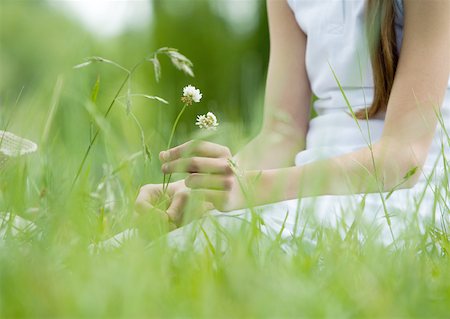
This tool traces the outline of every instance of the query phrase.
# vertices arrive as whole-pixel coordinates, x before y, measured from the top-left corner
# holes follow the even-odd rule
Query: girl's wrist
[[[298,173],[298,167],[289,167],[287,168],[246,171],[244,174],[248,191],[253,194],[254,200],[253,204],[257,206],[292,199],[297,197],[298,189],[297,183]]]

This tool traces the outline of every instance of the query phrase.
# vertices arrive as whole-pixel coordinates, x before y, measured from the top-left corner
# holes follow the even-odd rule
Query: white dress
[[[297,154],[295,162],[298,166],[316,160],[339,155],[367,147],[370,133],[371,141],[375,142],[380,138],[384,123],[383,119],[372,119],[368,121],[359,121],[362,133],[358,128],[354,119],[347,114],[348,107],[333,76],[330,66],[333,68],[354,110],[370,106],[373,96],[372,73],[364,26],[364,0],[287,0],[301,29],[307,34],[306,62],[307,72],[312,90],[317,97],[314,106],[318,116],[311,120],[307,138],[306,149]],[[261,231],[271,237],[283,238],[289,243],[289,239],[301,237],[303,241],[315,243],[318,226],[339,228],[343,236],[357,218],[370,226],[363,237],[372,236],[387,244],[392,243],[392,239],[401,236],[403,227],[407,225],[417,227],[417,231],[423,231],[426,224],[439,226],[443,219],[449,220],[448,205],[434,205],[437,192],[449,187],[439,187],[443,174],[443,167],[441,159],[433,172],[436,160],[442,157],[441,146],[444,145],[447,162],[450,157],[449,144],[445,140],[442,127],[438,127],[425,167],[423,169],[424,173],[417,185],[411,189],[395,191],[385,202],[385,209],[380,196],[386,199],[387,194],[377,194],[341,196],[324,196],[286,201],[260,207],[254,210],[259,217]],[[247,209],[225,213],[214,211],[203,218],[172,232],[168,235],[169,242],[181,247],[187,245],[191,247],[204,247],[224,240],[226,236],[222,236],[223,230],[239,229],[243,224],[251,222],[256,217]],[[398,47],[401,48],[403,25],[403,6],[401,0],[396,0],[396,26]],[[450,133],[450,81],[442,110],[444,122]],[[386,214],[390,215],[393,235],[387,225]],[[426,176],[432,176],[430,185],[426,186]]]

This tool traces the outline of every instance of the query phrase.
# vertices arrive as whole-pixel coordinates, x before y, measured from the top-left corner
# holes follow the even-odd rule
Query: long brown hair
[[[367,109],[356,112],[356,117],[360,119],[371,118],[376,115],[379,111],[385,111],[387,107],[388,102],[391,91],[398,62],[398,52],[395,28],[395,7],[394,0],[367,0],[366,22],[367,21],[366,29],[370,52],[374,86],[374,95],[373,104]]]

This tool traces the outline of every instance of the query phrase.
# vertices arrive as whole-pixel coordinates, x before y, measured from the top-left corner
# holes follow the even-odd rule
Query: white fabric
[[[37,151],[37,145],[30,141],[21,137],[17,136],[12,133],[5,131],[0,130],[0,170],[3,168],[9,159],[20,156],[30,153]]]

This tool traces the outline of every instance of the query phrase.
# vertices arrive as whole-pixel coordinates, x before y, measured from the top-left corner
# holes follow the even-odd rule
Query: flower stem
[[[172,127],[171,133],[167,146],[166,150],[170,149],[174,135],[176,129],[181,118],[181,117],[185,110],[187,106],[187,104],[184,104],[183,108],[182,108],[177,117]],[[165,192],[167,188],[171,178],[171,174],[169,174],[167,182],[166,181],[166,174],[164,174],[163,183],[163,191]]]
[[[107,117],[112,109],[121,91],[128,82],[130,78],[134,72],[145,60],[143,60],[138,63],[129,71],[127,69],[127,74],[124,80],[117,91],[109,106],[107,110],[104,114],[104,118],[108,118]],[[72,191],[81,173],[85,163],[94,143],[96,140],[100,132],[100,128],[97,128],[85,152],[82,160],[80,164],[75,177],[73,181],[71,187]]]

